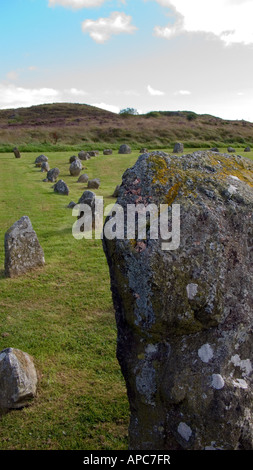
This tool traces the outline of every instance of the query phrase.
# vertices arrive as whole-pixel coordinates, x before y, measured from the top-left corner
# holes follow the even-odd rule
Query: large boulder
[[[6,232],[4,241],[5,251],[5,273],[6,277],[14,277],[22,275],[36,268],[43,266],[45,262],[43,250],[40,245],[36,234],[33,228],[30,220],[28,216],[23,216],[10,227],[10,229]]]
[[[122,144],[119,149],[118,154],[130,154],[131,152],[131,147],[126,144]]]
[[[80,173],[82,169],[82,164],[80,160],[79,159],[75,159],[71,164],[69,168],[70,174],[72,176],[79,176]]]
[[[55,192],[62,195],[68,195],[69,193],[69,189],[67,185],[63,180],[59,180],[54,186],[54,192]]]
[[[0,409],[7,411],[11,409],[19,409],[29,404],[31,400],[35,397],[37,389],[37,374],[32,357],[28,354],[18,349],[12,348],[8,348],[0,351]]]
[[[165,226],[167,234],[151,237],[151,223],[149,217],[146,224],[147,236],[126,238],[128,224],[124,224],[125,237],[112,238],[104,236],[103,244],[109,267],[118,334],[117,341],[117,357],[126,382],[131,414],[129,430],[129,448],[139,450],[202,450],[206,449],[235,450],[253,450],[253,348],[253,180],[253,161],[244,157],[206,151],[180,156],[173,155],[165,157],[148,154],[141,155],[136,164],[125,172],[117,201],[126,214],[127,204],[143,204],[142,211],[151,203],[163,210],[163,214],[169,215]],[[178,218],[174,215],[180,206],[181,226],[177,226]],[[112,226],[112,215],[107,217],[105,224]],[[170,231],[173,239],[169,244]]]
[[[60,170],[58,168],[54,168],[50,170],[47,173],[47,181],[52,182],[56,182],[56,180],[57,180],[60,173]]]

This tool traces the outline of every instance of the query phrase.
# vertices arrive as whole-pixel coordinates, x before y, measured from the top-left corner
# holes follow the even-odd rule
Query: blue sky
[[[153,110],[190,110],[201,113],[208,113],[228,119],[245,119],[253,122],[253,88],[252,83],[253,61],[253,33],[251,22],[253,15],[253,0],[52,0],[0,0],[0,108],[12,108],[48,102],[78,102],[96,105],[117,112],[124,107],[133,107],[143,113]]]

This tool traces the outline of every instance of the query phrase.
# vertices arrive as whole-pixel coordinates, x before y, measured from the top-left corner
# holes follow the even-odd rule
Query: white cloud
[[[202,32],[215,35],[221,39],[227,46],[234,43],[253,44],[253,38],[252,20],[253,12],[253,4],[252,0],[214,0],[210,1],[196,0],[156,0],[160,5],[170,8],[175,12],[176,20],[174,24],[168,24],[166,27],[156,26],[154,30],[155,35],[161,37],[168,39],[183,32]]]
[[[174,94],[176,95],[180,95],[184,96],[191,95],[191,92],[188,90],[180,90],[178,92],[177,90]]]
[[[82,24],[82,29],[84,33],[88,33],[93,40],[98,43],[103,43],[109,39],[113,35],[124,33],[130,34],[134,32],[137,28],[131,24],[132,18],[133,17],[129,16],[122,12],[112,12],[108,18],[100,18],[95,21],[89,19],[85,20]]]
[[[37,105],[46,103],[67,102],[73,102],[74,100],[80,102],[82,101],[83,97],[89,94],[83,90],[79,90],[75,88],[66,89],[62,90],[58,90],[53,88],[28,88],[20,87],[10,84],[0,83],[0,108],[3,109],[9,108],[28,107],[33,105]]]
[[[50,7],[58,5],[61,6],[69,8],[78,9],[85,8],[89,8],[101,6],[106,0],[49,0],[49,5]]]
[[[114,113],[119,113],[120,109],[118,106],[108,104],[104,103],[97,103],[90,105],[93,106],[97,107],[101,109],[106,109],[104,110],[110,111]]]
[[[68,90],[64,90],[67,92],[65,93],[69,93],[74,96],[86,96],[89,94],[83,90],[81,90],[74,88],[72,88]]]
[[[148,84],[147,89],[149,94],[153,96],[161,96],[165,94],[163,91],[158,90],[154,89],[149,85]]]
[[[56,90],[51,88],[29,89],[30,88],[17,87],[13,85],[8,85],[0,84],[0,108],[22,107],[29,106],[36,104],[42,104],[46,102],[50,102],[55,101],[59,98],[60,93]]]

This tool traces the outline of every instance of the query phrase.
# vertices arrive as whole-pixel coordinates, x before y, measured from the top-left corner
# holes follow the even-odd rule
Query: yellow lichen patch
[[[176,182],[169,190],[167,195],[165,196],[165,200],[164,202],[170,206],[173,202],[177,195],[180,188],[182,184],[181,182]]]
[[[162,184],[166,184],[168,180],[168,168],[166,160],[163,157],[159,156],[150,156],[148,161],[152,162],[154,169],[154,175],[152,183],[155,184],[159,183]]]

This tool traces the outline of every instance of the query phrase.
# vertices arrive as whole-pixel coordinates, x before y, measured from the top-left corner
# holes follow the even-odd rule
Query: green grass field
[[[35,168],[34,161],[38,153],[23,153],[21,159],[15,159],[12,153],[0,154],[0,235],[1,239],[0,262],[0,350],[9,347],[19,348],[33,356],[39,377],[37,396],[29,406],[21,410],[9,412],[1,417],[0,434],[0,450],[26,449],[33,450],[45,449],[62,450],[109,450],[128,449],[127,439],[129,412],[125,386],[116,357],[116,328],[110,288],[109,272],[100,240],[75,240],[72,235],[72,226],[75,220],[70,209],[65,208],[71,200],[77,202],[87,185],[76,183],[77,179],[69,175],[69,162],[70,152],[47,153],[51,169],[57,166],[60,170],[60,176],[70,187],[70,196],[61,196],[54,193],[51,183],[41,182],[46,175]],[[7,229],[23,215],[29,216],[45,253],[46,266],[17,279],[7,279],[4,275],[4,235]],[[98,156],[83,162],[85,168],[82,173],[87,173],[90,178],[99,177],[102,184],[95,194],[103,196],[105,205],[115,201],[112,195],[116,185],[121,183],[121,177],[124,171],[135,163],[138,156],[136,152],[129,155]],[[253,152],[244,155],[253,159]]]

